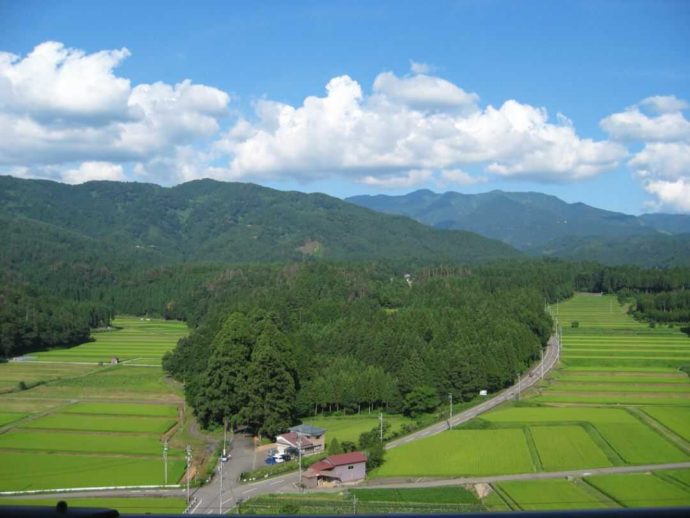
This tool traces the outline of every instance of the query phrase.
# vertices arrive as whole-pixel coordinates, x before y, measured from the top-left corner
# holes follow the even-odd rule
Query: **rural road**
[[[406,436],[387,443],[384,449],[388,450],[432,435],[440,433],[448,429],[449,425],[456,426],[464,423],[476,417],[517,396],[518,391],[524,391],[538,382],[541,377],[542,361],[544,374],[550,371],[558,361],[559,353],[559,344],[556,336],[552,336],[544,352],[543,360],[531,369],[514,385],[482,403],[459,413],[453,416],[452,420],[435,424]]]

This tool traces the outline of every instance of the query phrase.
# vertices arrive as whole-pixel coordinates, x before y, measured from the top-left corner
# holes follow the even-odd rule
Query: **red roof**
[[[330,470],[338,466],[356,464],[366,462],[367,458],[362,452],[352,452],[350,453],[333,455],[310,466],[309,470],[316,474],[322,471]]]

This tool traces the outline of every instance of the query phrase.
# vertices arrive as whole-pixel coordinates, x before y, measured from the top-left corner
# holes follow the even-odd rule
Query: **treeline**
[[[495,390],[507,386],[537,357],[549,337],[552,322],[544,310],[545,298],[538,281],[533,287],[520,286],[523,282],[485,287],[492,273],[479,270],[405,276],[384,265],[339,265],[315,261],[278,267],[238,268],[214,284],[195,331],[164,359],[164,368],[187,385],[187,397],[203,425],[222,424],[224,417],[271,435],[299,416],[326,410],[353,412],[383,407],[412,414],[429,401],[437,405],[451,393],[456,401],[469,400],[481,389]],[[532,266],[501,266],[500,275],[519,275],[540,268],[535,262]],[[280,392],[295,396],[293,405],[285,398],[272,396]],[[261,396],[251,403],[253,393]]]
[[[113,315],[109,307],[91,303],[80,303],[67,301],[37,293],[33,290],[25,287],[4,285],[0,289],[0,359],[5,359],[44,349],[75,345],[90,340],[90,328],[108,326]]]

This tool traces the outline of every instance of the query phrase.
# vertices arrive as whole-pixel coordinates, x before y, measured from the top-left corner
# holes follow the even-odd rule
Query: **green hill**
[[[516,257],[519,253],[507,245],[467,232],[433,229],[405,217],[380,214],[325,195],[279,191],[251,184],[217,182],[210,180],[195,181],[168,188],[147,184],[111,182],[91,182],[75,186],[46,181],[0,177],[0,215],[5,223],[2,233],[3,243],[10,249],[3,261],[7,265],[38,240],[45,244],[45,249],[34,254],[41,259],[57,258],[68,259],[74,255],[94,254],[109,260],[130,260],[138,263],[153,264],[180,262],[271,262],[313,257],[337,260],[396,260],[408,262],[448,262],[457,263]],[[98,262],[93,257],[87,262],[92,265]]]

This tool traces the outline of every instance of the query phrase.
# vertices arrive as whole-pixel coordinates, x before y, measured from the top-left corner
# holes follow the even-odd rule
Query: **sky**
[[[251,1],[87,1],[0,0],[0,174],[77,184],[92,180],[124,180],[172,185],[200,178],[252,182],[280,189],[327,193],[341,198],[358,194],[402,194],[426,187],[437,192],[538,191],[625,213],[690,211],[690,1],[507,1]]]

